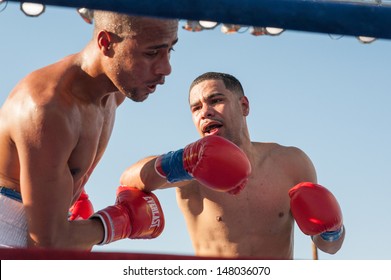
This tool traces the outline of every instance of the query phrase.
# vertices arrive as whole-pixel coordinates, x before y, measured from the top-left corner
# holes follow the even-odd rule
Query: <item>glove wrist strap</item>
[[[344,229],[343,225],[340,229],[333,231],[327,231],[321,234],[320,233],[320,237],[324,240],[328,242],[332,242],[337,240],[342,236]]]
[[[102,212],[100,211],[98,212],[93,214],[90,218],[91,219],[97,218],[98,219],[101,221],[104,229],[104,236],[101,242],[96,245],[104,245],[110,243],[111,240],[109,240],[109,233],[107,225],[107,221],[108,221],[107,217],[103,217],[107,214],[105,212],[102,216]]]
[[[172,151],[166,154],[162,155],[159,161],[162,172],[163,171],[165,176],[168,182],[172,183],[180,181],[191,180],[194,178],[191,175],[187,173],[183,166],[183,149],[174,152]],[[161,169],[156,166],[158,162],[158,161],[155,162],[155,170],[160,174],[162,173],[158,171]]]

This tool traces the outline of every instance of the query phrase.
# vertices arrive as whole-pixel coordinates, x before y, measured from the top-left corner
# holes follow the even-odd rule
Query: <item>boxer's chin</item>
[[[142,102],[148,98],[150,93],[148,92],[139,93],[141,92],[136,93],[134,92],[131,93],[129,92],[125,94],[127,98],[128,98],[135,102]]]

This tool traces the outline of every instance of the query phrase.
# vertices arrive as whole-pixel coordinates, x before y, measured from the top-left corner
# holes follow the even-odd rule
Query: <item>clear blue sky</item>
[[[291,31],[286,31],[277,37],[254,37],[248,33],[224,35],[218,26],[215,30],[196,33],[185,31],[180,28],[179,35],[180,40],[171,59],[173,72],[149,99],[142,103],[127,101],[120,107],[111,141],[103,158],[86,187],[96,210],[114,203],[120,175],[125,168],[143,157],[181,148],[199,137],[192,123],[187,101],[188,86],[195,77],[206,71],[219,71],[231,73],[240,79],[250,102],[251,110],[248,119],[251,137],[254,141],[273,142],[301,148],[310,156],[317,169],[318,181],[332,191],[339,201],[343,211],[347,234],[343,248],[335,255],[319,254],[319,259],[391,259],[390,231],[391,193],[391,150],[389,146],[391,142],[391,93],[391,40],[378,40],[368,45],[361,44],[353,37]],[[73,9],[49,6],[44,14],[37,18],[28,18],[21,13],[17,4],[9,3],[7,8],[0,14],[0,100],[1,104],[18,81],[28,73],[82,49],[92,36],[92,26],[85,23]],[[93,251],[111,251],[194,255],[183,218],[177,206],[174,189],[156,191],[164,209],[166,218],[166,228],[162,235],[154,240],[124,240],[102,247],[95,247]],[[295,259],[312,259],[310,239],[295,228]]]

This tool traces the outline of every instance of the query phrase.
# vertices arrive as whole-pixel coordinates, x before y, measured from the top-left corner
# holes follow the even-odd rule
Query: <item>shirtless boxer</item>
[[[247,184],[242,191],[235,195],[207,188],[197,180],[170,182],[159,176],[155,166],[162,156],[153,156],[143,159],[131,166],[122,174],[121,184],[136,187],[143,191],[147,191],[176,186],[178,204],[185,218],[196,255],[201,256],[270,258],[275,259],[293,259],[293,232],[295,219],[302,231],[311,237],[318,248],[325,252],[332,254],[336,253],[342,245],[345,234],[341,210],[335,197],[325,188],[316,184],[317,179],[315,169],[311,161],[305,153],[296,147],[287,147],[274,143],[255,142],[251,141],[246,121],[250,108],[248,99],[244,94],[242,86],[236,78],[226,73],[206,73],[195,79],[190,87],[189,102],[193,121],[201,137],[221,136],[233,142],[243,150],[250,160],[252,172]],[[232,155],[232,161],[237,160]]]
[[[1,108],[0,117],[0,245],[7,247],[26,247],[59,248],[90,250],[95,244],[106,244],[122,238],[154,238],[160,234],[164,225],[164,218],[156,196],[132,188],[118,187],[116,204],[95,213],[90,219],[86,219],[93,211],[84,190],[84,186],[106,149],[113,127],[116,109],[127,97],[136,102],[144,101],[171,72],[170,53],[177,40],[178,20],[166,20],[125,15],[97,10],[94,15],[94,27],[93,38],[81,52],[68,56],[53,64],[33,72],[23,79],[13,90]],[[69,207],[71,212],[68,220]],[[76,211],[86,212],[81,214]]]

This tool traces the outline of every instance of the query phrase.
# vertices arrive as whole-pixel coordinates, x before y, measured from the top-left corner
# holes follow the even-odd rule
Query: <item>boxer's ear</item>
[[[100,49],[106,54],[110,49],[112,44],[111,39],[110,33],[104,30],[103,30],[99,32],[97,38],[97,42]]]
[[[240,101],[241,103],[243,114],[244,116],[248,116],[249,114],[249,110],[250,110],[249,106],[249,102],[246,96],[242,96]]]

